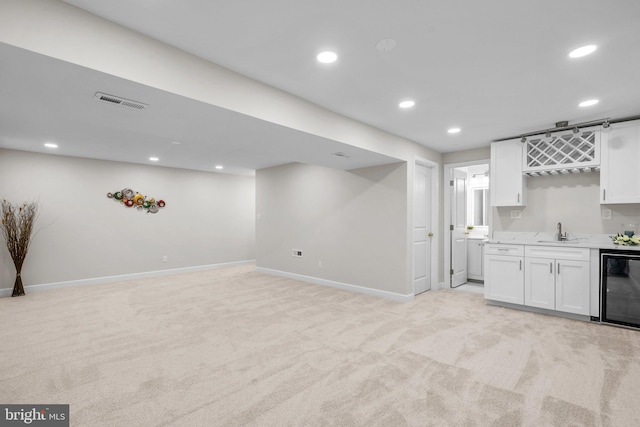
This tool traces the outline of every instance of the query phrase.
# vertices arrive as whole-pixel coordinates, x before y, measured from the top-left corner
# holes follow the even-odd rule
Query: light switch
[[[610,220],[612,212],[611,209],[602,209],[601,212],[601,218],[603,219]]]

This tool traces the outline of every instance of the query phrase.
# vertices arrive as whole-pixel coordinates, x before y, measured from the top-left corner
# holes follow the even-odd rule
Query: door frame
[[[431,198],[430,202],[431,218],[431,229],[434,235],[431,239],[430,247],[431,261],[429,266],[430,270],[431,290],[439,289],[441,284],[439,283],[440,237],[440,190],[440,163],[416,156],[415,155],[410,180],[410,209],[408,209],[410,228],[409,238],[410,244],[410,278],[412,295],[415,296],[415,288],[414,284],[415,270],[414,256],[413,231],[415,223],[414,216],[414,198],[415,196],[414,187],[416,171],[416,165],[420,165],[425,166],[431,170]]]
[[[490,159],[482,159],[456,163],[445,164],[443,169],[443,191],[444,195],[443,218],[443,235],[444,245],[443,258],[444,258],[443,267],[444,289],[451,289],[451,276],[449,273],[451,266],[451,237],[449,232],[451,215],[451,193],[449,183],[451,175],[451,171],[456,168],[472,166],[485,164],[490,165]],[[492,208],[488,205],[487,215],[489,235],[491,237],[492,221]],[[491,180],[491,173],[489,173],[489,180]]]

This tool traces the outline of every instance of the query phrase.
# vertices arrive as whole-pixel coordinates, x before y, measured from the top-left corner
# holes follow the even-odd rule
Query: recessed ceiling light
[[[157,157],[149,157],[149,160],[155,162],[159,161],[159,158]]]
[[[599,100],[595,99],[590,99],[592,100],[586,100],[582,102],[578,103],[579,107],[587,107],[595,105],[599,103]]]
[[[176,145],[180,145],[183,143],[180,141],[171,141],[172,144]]]
[[[411,100],[406,100],[402,101],[397,105],[401,108],[406,109],[415,106],[415,101]]]
[[[460,128],[454,127],[455,128],[451,128],[447,130],[448,133],[453,134],[459,133],[461,130]]]
[[[221,165],[217,165],[216,164],[215,169],[221,170],[225,168]]]
[[[592,53],[597,49],[597,45],[587,45],[575,49],[570,52],[568,56],[572,58],[577,58],[582,57],[588,55]]]
[[[58,148],[58,145],[54,143],[45,143],[44,146],[48,148]]]
[[[336,61],[338,57],[336,53],[331,51],[325,51],[323,52],[322,52],[317,55],[317,59],[319,62],[327,64],[332,63]]]

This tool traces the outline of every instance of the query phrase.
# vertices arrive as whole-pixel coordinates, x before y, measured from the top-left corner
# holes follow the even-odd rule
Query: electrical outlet
[[[511,219],[520,219],[521,217],[521,211],[519,210],[511,210],[510,214]]]
[[[162,262],[164,263],[168,262],[168,256],[164,255],[163,257],[162,255]]]
[[[612,212],[611,209],[602,209],[601,212],[601,218],[606,220],[610,220]]]
[[[292,256],[295,257],[302,257],[303,255],[301,250],[299,249],[292,249]]]

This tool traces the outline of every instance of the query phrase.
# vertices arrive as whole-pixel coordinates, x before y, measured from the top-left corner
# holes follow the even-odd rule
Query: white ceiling
[[[640,115],[640,0],[483,0],[449,0],[445,1],[403,0],[386,1],[354,0],[324,0],[320,1],[276,0],[209,1],[197,0],[111,0],[103,3],[90,0],[64,0],[73,5],[339,113],[442,152],[486,146],[493,140],[552,127],[555,122],[565,120],[574,123],[610,117],[614,119]],[[92,131],[91,136],[104,134],[103,149],[107,157],[106,141],[118,135],[140,156],[160,138],[210,142],[195,145],[209,154],[240,149],[227,159],[242,168],[253,169],[294,159],[300,154],[263,144],[263,163],[243,160],[259,144],[250,131],[273,132],[274,140],[299,138],[301,133],[248,118],[206,105],[114,78],[85,70],[83,79],[68,79],[65,86],[55,87],[50,78],[40,83],[45,94],[49,90],[78,103],[76,86],[86,82],[85,91],[108,91],[111,86],[114,94],[140,94],[140,100],[151,102],[153,97],[170,97],[191,115],[235,122],[225,136],[235,144],[211,143],[213,130],[205,121],[192,125],[188,136],[179,133],[186,116],[167,110],[161,118],[163,127],[150,119],[147,128],[109,127],[109,123],[122,119],[114,112],[106,121],[104,107],[83,108],[82,114],[70,120],[67,108],[48,113],[50,122],[69,120],[80,126],[78,132]],[[324,49],[333,49],[340,55],[337,63],[328,66],[316,63],[315,54]],[[584,58],[568,59],[569,50],[587,44],[598,44],[598,51]],[[341,144],[304,134],[311,147],[337,143],[335,151],[345,151]],[[176,166],[198,169],[205,154],[196,151],[197,155]],[[384,53],[375,48],[381,39],[394,39],[398,46]],[[25,90],[40,75],[31,69],[17,86]],[[406,97],[417,101],[411,110],[398,110],[397,103]],[[597,97],[601,103],[589,108],[578,108],[579,101]],[[445,131],[455,125],[463,131],[453,136]],[[3,98],[0,104],[3,115],[10,109]],[[177,156],[179,147],[163,146]],[[3,75],[11,66],[1,61]],[[136,141],[125,141],[131,135],[139,136]],[[317,155],[325,156],[327,150],[318,149]],[[92,79],[104,83],[99,90]]]
[[[4,148],[80,157],[245,175],[253,175],[257,169],[293,162],[309,163],[343,170],[396,162],[393,158],[261,120],[65,62],[0,43],[0,147]],[[128,99],[142,101],[150,106],[142,111],[95,100],[96,91],[118,95],[126,94]],[[52,151],[44,147],[45,142],[57,143],[59,147]],[[158,163],[149,162],[149,156],[159,157]],[[215,170],[215,165],[224,165],[224,171]],[[349,157],[337,157],[333,153],[344,153]]]

